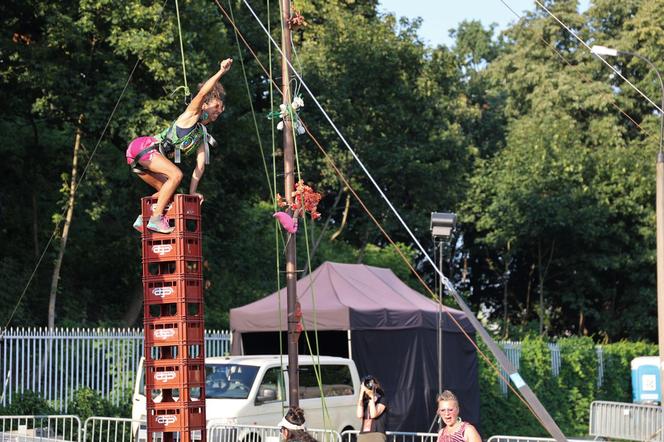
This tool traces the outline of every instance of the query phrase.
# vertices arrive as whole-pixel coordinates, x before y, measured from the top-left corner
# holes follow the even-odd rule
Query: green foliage
[[[590,404],[596,400],[631,402],[631,376],[630,361],[635,357],[655,354],[657,350],[655,345],[642,342],[622,342],[602,345],[604,366],[603,385],[597,388],[598,366],[596,347],[591,338],[581,337],[562,338],[557,341],[560,351],[561,360],[559,376],[553,376],[551,356],[546,339],[532,336],[524,339],[522,343],[519,372],[566,435],[571,437],[587,435],[588,429]],[[544,429],[511,390],[504,396],[501,392],[497,373],[484,359],[480,359],[480,401],[482,430],[484,435],[548,436]],[[486,346],[480,345],[481,350],[493,360]]]
[[[310,25],[295,33],[295,65],[422,245],[430,245],[428,213],[439,210],[457,211],[461,223],[451,271],[472,305],[507,338],[533,330],[552,336],[596,336],[607,341],[655,339],[655,260],[653,159],[660,129],[652,107],[587,53],[581,44],[540,9],[528,14],[500,35],[476,21],[463,22],[453,31],[455,46],[427,48],[417,36],[419,22],[377,13],[378,2],[301,0],[297,5]],[[0,201],[0,275],[6,286],[0,296],[2,324],[19,304],[10,325],[44,325],[55,249],[49,247],[33,277],[32,272],[63,214],[62,185],[69,175],[75,129],[81,126],[83,138],[79,172],[86,170],[77,192],[74,216],[59,283],[56,325],[137,325],[141,319],[140,241],[131,228],[140,197],[152,192],[125,167],[124,148],[131,137],[157,133],[183,110],[182,96],[169,94],[183,84],[174,4],[142,1],[68,0],[59,3],[9,0],[0,6],[8,38],[0,40],[0,130],[19,142],[1,144],[3,191]],[[222,81],[227,90],[227,111],[211,131],[219,142],[202,182],[207,327],[227,328],[229,309],[258,299],[280,287],[284,237],[274,226],[272,198],[282,189],[280,135],[263,116],[281,99],[270,95],[266,76],[244,47],[238,55],[233,30],[214,2],[191,0],[181,7],[183,44],[190,87],[208,77],[221,57],[244,57],[248,86],[238,63]],[[310,238],[298,234],[298,268],[314,267],[327,260],[387,266],[421,291],[407,267],[379,231],[330,166],[332,161],[346,176],[368,210],[429,281],[435,279],[413,242],[302,88],[305,105],[300,115],[329,155],[325,158],[310,139],[298,136],[298,175],[323,194],[320,220],[311,225]],[[558,0],[547,3],[560,18],[580,31],[583,39],[640,52],[661,66],[664,55],[661,27],[663,12],[656,0],[594,1],[588,12],[579,15],[575,1]],[[240,0],[231,1],[237,25],[263,64],[278,71],[275,50],[270,61],[266,37]],[[660,94],[650,68],[637,58],[616,58],[617,67],[651,97]],[[279,8],[256,4],[256,11],[279,38]],[[186,179],[180,191],[186,191],[192,165],[183,164]],[[256,111],[256,131],[250,103]]]
[[[595,335],[608,339],[654,339],[654,282],[652,268],[654,261],[654,141],[651,113],[630,89],[606,80],[605,67],[599,65],[575,39],[539,9],[508,29],[494,59],[471,72],[468,90],[475,84],[485,85],[484,103],[503,117],[485,121],[497,123],[502,136],[481,147],[481,160],[476,162],[466,197],[459,214],[464,226],[465,263],[474,276],[469,282],[472,303],[491,306],[491,316],[501,322],[503,336],[509,336],[512,324],[522,329],[537,321],[539,332],[550,336]],[[635,27],[648,34],[652,21],[644,15],[649,11],[657,16],[650,1],[629,2],[619,5],[598,0],[583,17],[576,12],[576,2],[554,1],[550,6],[560,18],[573,27],[590,21],[589,38],[606,44],[642,52],[633,40]],[[460,58],[471,61],[473,52],[487,53],[468,44],[463,34],[483,35],[473,24],[466,24],[458,30]],[[647,47],[642,54],[654,60],[661,59],[661,50],[649,45],[662,37],[641,40]],[[643,63],[631,58],[625,69],[648,69]],[[643,124],[638,131],[617,108]],[[632,78],[648,77],[643,71],[634,71]],[[644,81],[643,87],[655,88],[655,81]]]
[[[57,414],[57,413],[42,396],[38,393],[27,390],[20,395],[12,397],[11,404],[4,407],[0,406],[0,415],[48,415]]]
[[[130,417],[131,413],[131,401],[127,400],[125,404],[118,405],[114,405],[107,399],[102,398],[99,393],[89,388],[82,388],[74,392],[71,400],[68,405],[68,413],[76,415],[83,421],[89,417],[93,416],[114,417]]]
[[[646,356],[653,356],[658,354],[657,345],[644,342],[619,341],[615,343],[602,346],[604,354],[604,381],[598,392],[597,400],[604,400],[626,402],[631,402],[632,398],[631,387],[631,377],[624,375],[632,370],[630,364],[635,357]],[[621,374],[616,377],[615,373]]]

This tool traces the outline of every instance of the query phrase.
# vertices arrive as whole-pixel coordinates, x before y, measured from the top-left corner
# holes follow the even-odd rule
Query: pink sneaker
[[[297,232],[298,227],[298,223],[297,218],[293,218],[285,212],[274,212],[273,217],[277,218],[280,223],[285,230],[289,233],[293,234]]]
[[[172,233],[175,228],[169,225],[168,218],[163,215],[160,215],[158,221],[154,221],[151,217],[147,225],[147,229],[155,232],[167,234]]]
[[[138,232],[143,233],[143,220],[142,215],[138,215],[138,216],[133,225],[133,228],[137,230]]]

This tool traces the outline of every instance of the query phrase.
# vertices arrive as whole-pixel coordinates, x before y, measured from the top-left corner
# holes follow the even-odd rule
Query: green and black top
[[[198,123],[189,128],[180,128],[174,123],[154,137],[160,142],[160,151],[168,158],[174,160],[175,163],[180,163],[182,154],[186,157],[191,155],[196,152],[202,143],[205,147],[205,163],[209,165],[209,137],[205,125]],[[174,148],[168,148],[169,143]],[[171,141],[167,144],[163,141]]]

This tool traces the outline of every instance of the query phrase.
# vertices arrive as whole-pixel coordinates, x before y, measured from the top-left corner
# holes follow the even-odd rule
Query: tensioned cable
[[[664,112],[664,109],[661,108],[643,92],[626,78],[622,74],[622,73],[609,63],[601,56],[597,54],[594,54],[607,66],[630,86],[655,107],[660,112]],[[585,47],[591,52],[591,47],[584,41],[569,27],[547,8],[538,0],[534,0],[536,4],[540,6],[545,11],[561,25],[565,29]],[[501,0],[504,4],[506,0]]]
[[[183,74],[184,84],[184,90],[185,100],[190,96],[190,92],[188,86],[186,72],[186,66],[183,45],[182,33],[181,28],[179,8],[178,4],[178,0],[175,0],[176,11],[177,21],[178,27],[179,41],[181,56]]]
[[[565,441],[565,436],[525,381],[515,369],[504,353],[497,345],[456,290],[449,279],[442,274],[424,248],[380,187],[359,157],[329,116],[308,86],[301,77],[290,61],[286,59],[288,65],[319,109],[325,118],[349,151],[374,186],[397,219],[434,270],[438,273],[443,283],[473,326],[499,361],[519,390],[528,398],[532,410],[546,430],[558,441]],[[265,33],[268,32],[247,1],[243,1]],[[276,42],[269,36],[276,49],[284,57],[283,53]]]
[[[314,142],[321,151],[337,174],[346,185],[357,200],[388,241],[393,245],[403,260],[427,291],[436,299],[436,295],[413,267],[385,230],[380,223],[373,215],[336,165],[332,159],[305,125],[305,129]],[[450,320],[458,327],[461,332],[480,355],[506,384],[508,387],[525,406],[544,428],[546,428],[545,424],[530,404],[521,395],[509,381],[467,333],[446,307],[445,311]],[[508,359],[501,353],[501,358],[494,352],[506,371],[514,369]],[[240,31],[239,35],[254,57],[256,61],[263,69],[267,73],[252,48]],[[478,322],[474,326],[486,341],[493,343],[493,341],[484,330]],[[217,0],[215,2],[234,28],[237,30],[237,27]],[[471,318],[475,319],[473,313],[469,310],[464,310],[472,324]],[[515,370],[513,371],[523,383],[523,381]],[[272,85],[274,81],[270,76],[270,84]],[[465,303],[461,302],[460,305],[465,307]],[[523,388],[524,383],[518,387]],[[278,86],[274,86],[281,92]],[[457,294],[453,290],[452,295]]]
[[[345,177],[342,171],[337,168],[333,160],[314,136],[305,125],[308,134],[329,162],[332,167],[340,178],[346,185],[368,215],[377,226],[392,245],[396,245],[387,232],[382,227],[382,226],[363,202],[361,198],[354,190],[351,184]],[[264,72],[268,74],[256,54],[237,27],[235,23],[231,21],[229,16],[217,0],[214,1],[229,21],[232,26],[238,31],[240,37],[254,57],[256,62],[260,65]],[[437,296],[428,286],[417,272],[408,261],[401,251],[397,247],[397,251],[413,273],[427,290],[434,298]],[[476,345],[472,339],[465,332],[462,327],[450,313],[446,311],[451,320],[458,326],[461,331],[469,340],[492,367],[495,367],[482,351]],[[270,75],[270,85],[275,87],[279,92],[283,94]],[[517,397],[520,397],[519,393],[507,382],[510,387]],[[500,373],[498,369],[496,369],[499,376],[504,380],[506,380]]]
[[[282,319],[281,296],[280,254],[279,250],[280,226],[276,218],[273,223],[275,244],[275,274],[277,285],[278,325],[280,373],[278,379],[284,380],[283,341],[282,333],[283,329]],[[277,185],[276,176],[276,162],[275,151],[276,141],[274,120],[270,120],[272,153],[272,184],[271,189],[276,189]],[[272,79],[272,47],[268,40],[268,52],[269,78]],[[273,83],[269,80],[270,113],[274,112],[273,89]],[[268,20],[268,32],[271,32],[269,19],[270,15],[270,0],[266,0],[266,8]],[[276,194],[272,197],[273,209],[275,212],[278,210]],[[285,409],[285,395],[283,395],[281,402],[282,409]],[[234,27],[236,37],[240,34],[238,29]]]
[[[353,156],[360,167],[383,199],[417,246],[423,254],[426,260],[435,268],[437,267],[429,255],[403,219],[397,210],[383,191],[359,157],[325,110],[290,61],[286,61],[293,73],[298,79],[303,88],[307,91],[309,95],[340,139]],[[244,3],[258,22],[263,31],[267,33],[265,27],[249,4],[247,0],[243,0]],[[456,291],[449,280],[444,275],[440,275],[448,290],[457,292]],[[268,36],[277,49],[283,57],[282,51],[272,37]]]
[[[637,121],[615,102],[615,98],[610,104],[628,119],[637,127],[646,134],[650,133],[640,125]],[[544,44],[544,45],[554,51],[562,61],[564,61],[570,68],[575,66],[557,49],[551,43],[541,36],[540,35],[540,39]],[[504,0],[500,0],[517,18],[521,19],[524,17],[517,12],[508,4]],[[596,81],[591,78],[586,78],[586,81]]]
[[[324,428],[331,428],[331,419],[324,392],[321,366],[317,322],[316,296],[311,273],[309,273],[310,287],[311,292],[313,316],[313,326],[315,346],[315,353],[312,348],[311,341],[303,320],[300,321],[304,332],[305,339],[309,353],[315,361],[312,365],[320,393],[321,404],[323,412],[323,424]],[[293,144],[298,181],[303,181],[300,167],[296,125],[302,123],[297,114],[291,107],[291,103],[287,103],[289,115],[290,125],[284,124],[284,131],[288,130],[288,125],[290,127]],[[303,219],[308,268],[311,269],[311,260],[309,236],[309,226],[307,222],[306,213],[304,202],[304,191],[299,196]],[[291,79],[290,83],[295,85],[293,92],[287,91],[286,95],[289,101],[299,94],[299,85],[295,79]],[[284,23],[284,14],[282,3],[279,1],[281,29],[289,25]],[[293,44],[292,35],[288,44],[294,51],[295,45]],[[295,52],[298,63],[297,52]]]
[[[131,71],[119,96],[92,151],[79,179],[74,188],[74,194],[86,175],[93,158],[97,151],[128,87],[138,66],[143,59],[139,56]],[[33,270],[6,323],[0,332],[0,338],[3,337],[31,283],[44,257],[58,230],[59,224],[57,224],[50,238],[44,248]],[[161,11],[157,19],[158,23],[163,14],[168,0],[164,0],[161,7]],[[65,214],[69,207],[67,203],[61,213],[61,218]]]
[[[255,129],[263,166],[271,198],[274,202],[275,194],[272,188],[264,150],[260,133],[250,89],[246,69],[237,32],[236,30],[234,34],[243,75],[245,82],[247,95],[250,108]],[[234,21],[233,7],[232,9],[231,0],[228,0],[229,9],[231,17]]]

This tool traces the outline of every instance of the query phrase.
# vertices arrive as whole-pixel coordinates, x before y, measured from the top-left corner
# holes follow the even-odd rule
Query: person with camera
[[[361,421],[361,427],[357,442],[386,442],[386,421],[388,406],[383,390],[378,380],[374,377],[370,375],[364,377],[362,381],[361,388],[357,404],[357,416]]]
[[[459,416],[459,403],[457,398],[450,390],[446,390],[437,397],[437,412],[444,426],[439,432],[437,442],[481,442],[481,438],[478,432],[473,425],[462,420]]]
[[[219,70],[205,82],[199,86],[199,91],[176,121],[157,135],[138,137],[130,142],[126,151],[126,160],[133,172],[156,190],[157,203],[147,224],[147,229],[161,233],[171,233],[174,228],[170,226],[163,213],[168,202],[174,194],[182,179],[184,173],[173,163],[180,163],[181,156],[188,157],[195,157],[195,167],[190,181],[189,194],[197,196],[202,204],[204,199],[202,194],[197,191],[198,185],[209,159],[209,146],[214,145],[215,141],[207,132],[206,126],[216,120],[224,110],[225,90],[218,80],[231,69],[232,59],[228,58],[220,62]],[[140,214],[132,226],[141,232],[145,223]]]
[[[300,407],[291,406],[285,416],[278,424],[282,436],[285,441],[312,442],[317,442],[317,440],[306,431],[304,412]]]

